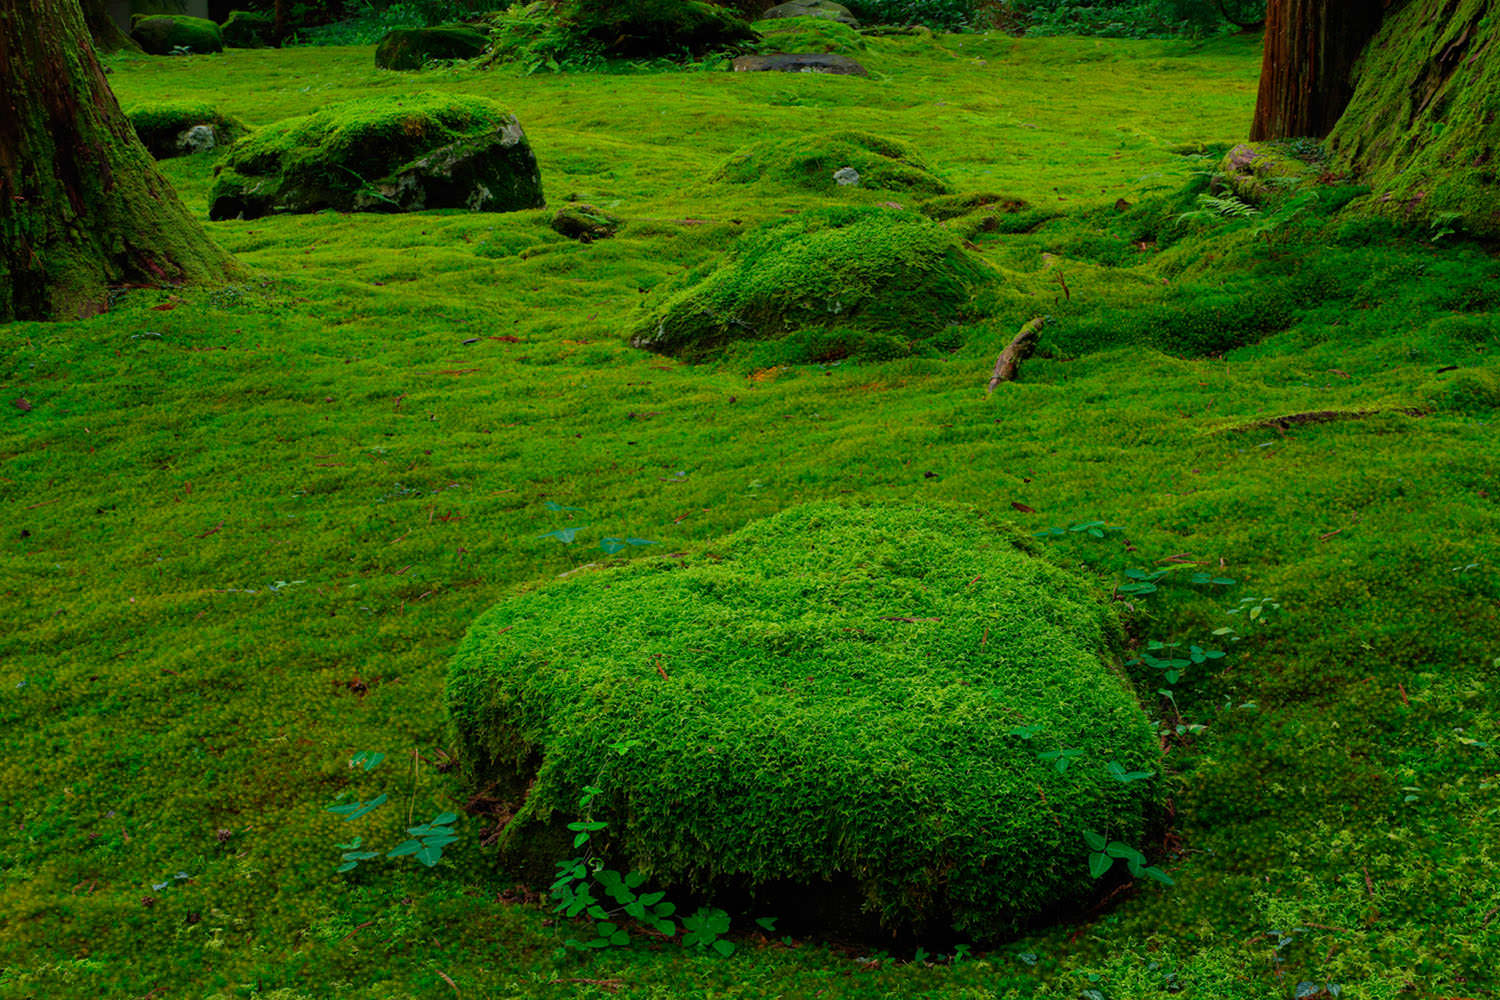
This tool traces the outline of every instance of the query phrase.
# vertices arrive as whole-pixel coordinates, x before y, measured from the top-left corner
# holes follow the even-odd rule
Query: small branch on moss
[[[1339,421],[1358,420],[1389,414],[1397,414],[1416,417],[1426,416],[1430,411],[1418,408],[1395,408],[1391,409],[1356,410],[1326,410],[1299,412],[1240,424],[1225,428],[1230,432],[1273,429],[1284,431],[1296,426]]]
[[[1044,316],[1038,316],[1024,325],[997,359],[987,389],[987,395],[991,394],[1000,383],[1014,381],[1018,376],[1020,362],[1030,356],[1035,347],[1037,339],[1048,318]]]

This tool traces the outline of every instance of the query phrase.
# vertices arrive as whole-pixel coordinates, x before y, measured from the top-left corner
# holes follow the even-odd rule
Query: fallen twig
[[[998,357],[987,387],[987,395],[992,393],[1000,383],[1014,381],[1018,375],[1020,362],[1030,355],[1035,346],[1037,339],[1048,319],[1043,316],[1039,316],[1025,324]]]

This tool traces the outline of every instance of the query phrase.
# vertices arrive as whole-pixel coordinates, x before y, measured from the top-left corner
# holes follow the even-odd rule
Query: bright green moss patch
[[[631,336],[633,346],[699,360],[736,340],[780,340],[799,330],[833,328],[874,335],[883,346],[879,353],[908,353],[922,342],[942,339],[951,325],[980,315],[977,299],[998,285],[999,275],[978,259],[970,257],[946,230],[916,213],[888,208],[841,208],[810,210],[747,235],[722,262],[691,273],[665,291]],[[857,343],[844,353],[862,353]]]
[[[155,158],[162,159],[225,147],[244,137],[250,131],[244,123],[221,112],[208,103],[187,101],[155,101],[134,105],[126,110],[126,115],[142,142]]]
[[[864,132],[839,132],[826,136],[810,134],[761,141],[737,151],[711,176],[714,181],[741,184],[765,182],[828,194],[870,190],[925,196],[944,194],[951,190],[946,182],[936,175],[915,149],[903,142]]]
[[[254,218],[276,213],[304,213],[329,208],[345,211],[398,211],[458,207],[479,211],[509,211],[543,205],[540,177],[534,156],[517,120],[499,105],[484,98],[417,94],[363,99],[329,107],[305,117],[274,123],[237,147],[215,177],[210,214],[213,219]]]
[[[387,34],[375,48],[375,65],[382,69],[406,71],[419,70],[433,62],[470,59],[480,56],[490,44],[488,38],[484,33],[464,25],[444,25],[430,28],[397,29]]]
[[[754,23],[753,28],[762,36],[762,42],[758,48],[764,52],[807,53],[834,53],[853,55],[866,49],[866,42],[856,29],[829,17],[809,16],[763,19]]]
[[[704,552],[577,576],[505,602],[476,621],[449,672],[448,698],[461,758],[481,785],[506,773],[534,780],[506,837],[513,850],[555,813],[571,819],[584,786],[603,786],[614,853],[667,888],[755,888],[790,880],[815,897],[827,880],[853,879],[869,909],[890,928],[957,929],[976,938],[994,938],[1045,912],[1058,914],[1090,894],[1085,828],[1134,845],[1151,824],[1154,783],[1112,778],[1111,761],[1128,772],[1157,771],[1161,761],[1150,726],[1117,667],[1118,631],[1110,606],[1090,585],[1033,556],[975,516],[925,506],[863,507],[824,503],[800,507],[744,529]],[[1072,763],[1060,771],[1046,753],[1065,749]]]
[[[167,55],[191,53],[204,54],[221,52],[224,48],[224,40],[218,24],[206,19],[175,15],[152,15],[133,20],[131,36],[148,54]]]

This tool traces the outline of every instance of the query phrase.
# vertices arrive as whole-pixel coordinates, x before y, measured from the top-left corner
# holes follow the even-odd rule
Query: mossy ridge
[[[867,189],[926,197],[950,193],[950,185],[935,174],[915,149],[903,142],[865,132],[843,131],[824,136],[806,135],[760,141],[736,152],[709,178],[713,181],[740,184],[756,183],[783,184],[823,193],[856,194]],[[840,185],[833,175],[844,167],[851,167],[859,174],[858,184]]]
[[[1119,633],[1112,607],[1088,583],[1036,558],[974,515],[924,506],[851,506],[808,504],[746,527],[703,555],[645,561],[543,587],[499,606],[476,622],[450,670],[448,699],[461,758],[481,782],[530,762],[538,771],[508,843],[524,846],[527,823],[572,813],[584,785],[604,786],[617,855],[668,886],[696,890],[853,876],[872,907],[891,928],[954,926],[975,938],[993,938],[1091,891],[1081,832],[1086,827],[1137,844],[1151,822],[1154,797],[1146,784],[1116,782],[1105,765],[1154,772],[1160,761],[1152,730],[1117,666]],[[1063,774],[1037,752],[1064,748],[1082,753]],[[622,758],[609,746],[627,738],[641,742]],[[1031,741],[1011,733],[1019,725],[1037,729]]]
[[[796,330],[837,327],[895,336],[911,350],[925,340],[940,337],[948,326],[983,314],[979,298],[999,286],[999,273],[967,254],[947,230],[916,213],[897,209],[843,207],[805,211],[790,219],[770,223],[745,236],[723,262],[693,271],[669,288],[632,333],[631,345],[700,361],[734,340],[779,339]]]
[[[757,20],[751,25],[761,38],[761,43],[754,48],[765,53],[831,53],[854,55],[867,49],[867,42],[856,29],[827,17],[798,16]]]
[[[151,101],[133,105],[125,109],[126,116],[144,145],[159,160],[182,154],[177,144],[178,137],[184,130],[197,125],[208,125],[214,128],[216,148],[231,145],[249,134],[250,130],[244,122],[225,114],[206,102],[182,101]]]
[[[1353,170],[1373,189],[1370,209],[1425,223],[1445,218],[1480,236],[1500,237],[1500,39],[1493,0],[1413,0],[1388,13],[1381,29],[1356,68],[1356,93],[1328,139],[1339,166]]]

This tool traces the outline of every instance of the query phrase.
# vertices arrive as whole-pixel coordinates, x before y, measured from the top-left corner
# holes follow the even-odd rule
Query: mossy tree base
[[[110,91],[76,0],[0,0],[0,189],[0,320],[68,318],[93,314],[106,308],[109,288],[124,285],[224,281],[236,272],[232,259],[209,240],[155,166]]]

